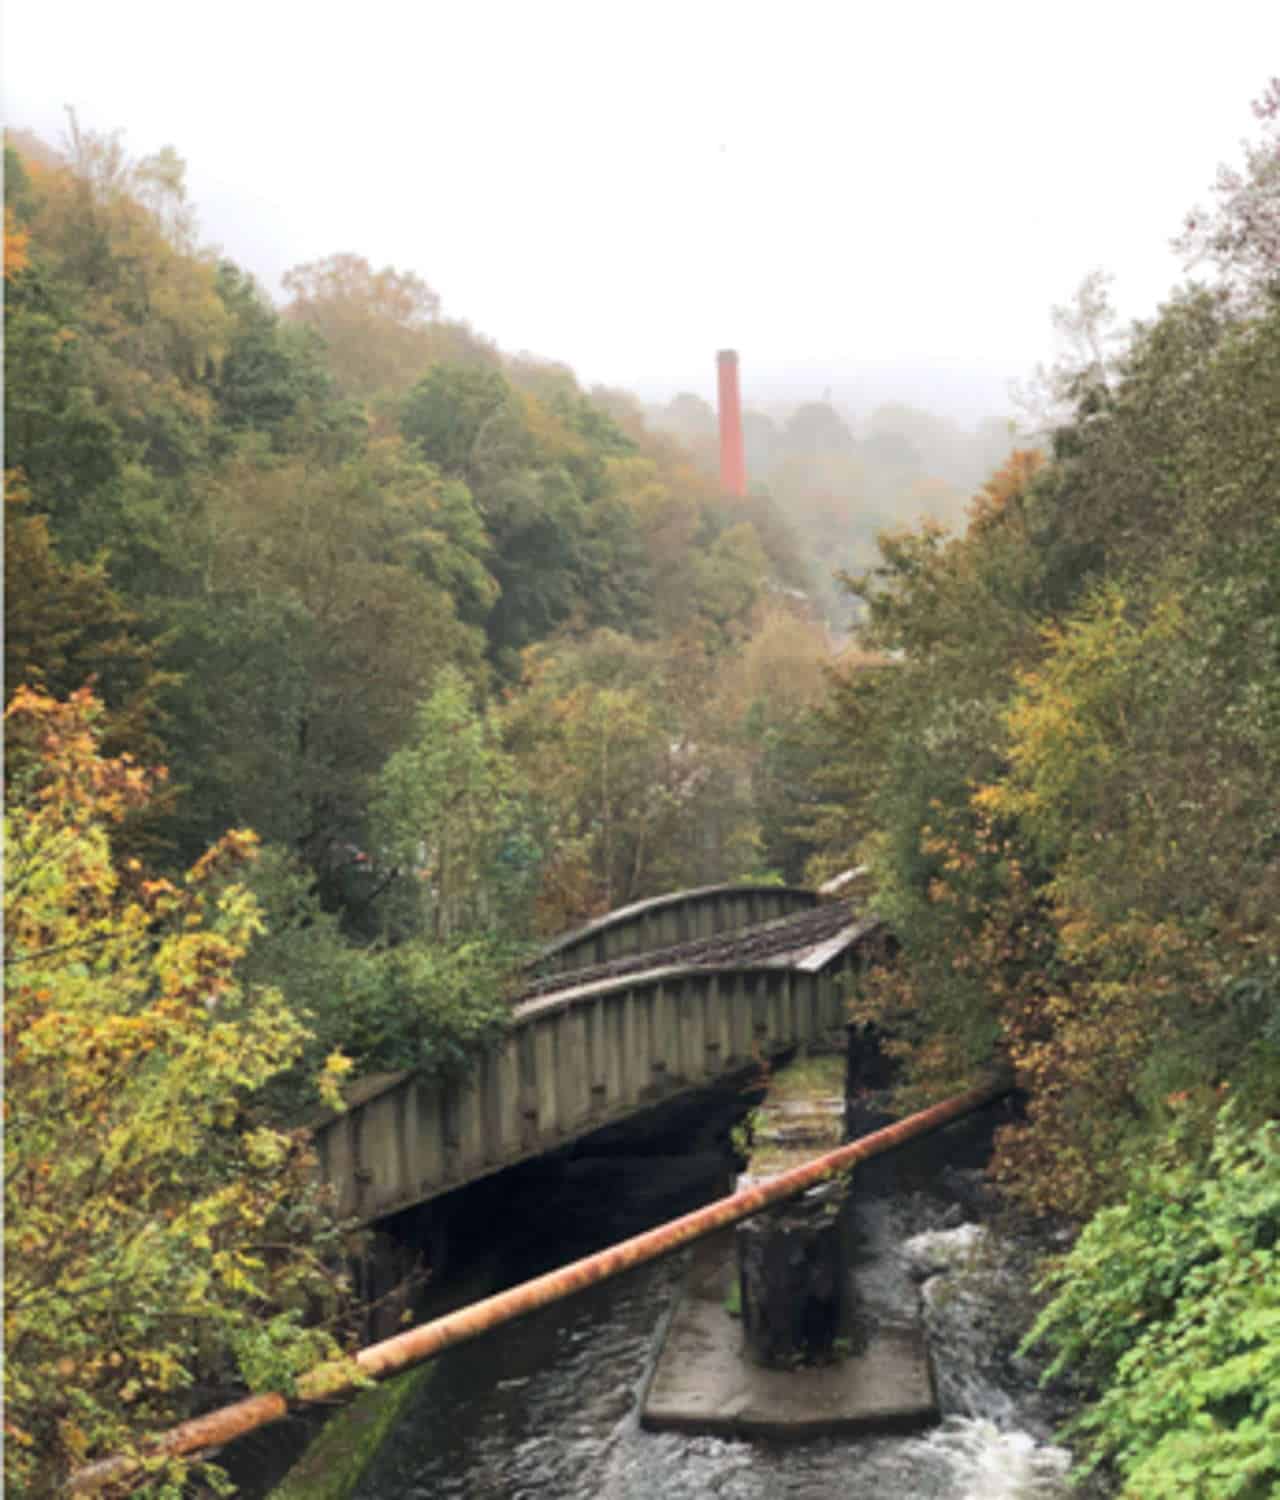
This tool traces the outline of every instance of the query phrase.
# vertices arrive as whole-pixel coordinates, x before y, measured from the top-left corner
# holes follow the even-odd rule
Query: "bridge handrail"
[[[800,905],[817,906],[820,900],[819,894],[811,888],[748,882],[734,882],[688,889],[644,899],[613,910],[555,939],[543,946],[533,963],[535,967],[615,928],[633,923],[637,919],[670,909],[723,897],[756,894],[792,897]]]
[[[580,985],[566,984],[565,988],[524,1001],[513,1008],[512,1014],[515,1019],[553,1014],[579,1000],[675,978],[764,973],[793,969],[803,972],[814,972],[843,950],[869,936],[884,925],[882,919],[872,916],[854,921],[816,947],[811,957],[798,963],[792,962],[789,954],[780,954],[752,961],[670,964],[592,980]],[[572,970],[565,977],[572,981]]]
[[[770,973],[791,968],[803,973],[815,973],[842,951],[884,927],[882,919],[869,915],[850,924],[816,947],[808,958],[792,965],[784,955],[759,960],[734,963],[659,965],[652,969],[632,971],[622,975],[603,977],[576,986],[571,983],[546,995],[535,996],[512,1007],[510,1031],[521,1021],[545,1018],[589,998],[690,976],[715,977],[726,975]],[[348,1100],[347,1110],[361,1107],[404,1083],[421,1070],[412,1068],[383,1074],[356,1098]],[[338,1112],[328,1111],[311,1119],[312,1129],[320,1129],[341,1117]]]

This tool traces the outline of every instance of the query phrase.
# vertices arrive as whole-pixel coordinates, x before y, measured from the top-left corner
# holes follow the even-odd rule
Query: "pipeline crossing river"
[[[873,1318],[904,1317],[922,1297],[943,1422],[926,1434],[774,1444],[646,1432],[638,1424],[639,1403],[668,1312],[680,1291],[684,1257],[650,1265],[443,1355],[361,1480],[352,1500],[535,1500],[778,1500],[782,1497],[865,1497],[869,1500],[1066,1500],[1068,1454],[1051,1440],[1064,1407],[1035,1388],[1035,1368],[1012,1354],[1027,1317],[1027,1285],[1034,1266],[1029,1246],[983,1228],[978,1173],[948,1169],[918,1173],[903,1159],[874,1190],[855,1199],[857,1240],[871,1270],[858,1281],[860,1296]],[[577,1212],[555,1239],[517,1249],[503,1279],[518,1280],[609,1242],[610,1226]]]

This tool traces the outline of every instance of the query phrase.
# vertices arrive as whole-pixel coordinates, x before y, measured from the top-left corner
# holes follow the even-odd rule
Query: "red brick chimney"
[[[720,443],[720,479],[723,492],[737,497],[746,497],[746,473],[738,373],[738,356],[735,350],[723,350],[718,353],[718,396]]]

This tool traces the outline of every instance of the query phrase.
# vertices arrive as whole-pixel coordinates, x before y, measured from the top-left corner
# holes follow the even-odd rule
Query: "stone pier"
[[[923,1332],[918,1325],[864,1326],[858,1316],[856,1289],[850,1269],[849,1194],[857,1188],[848,1179],[827,1184],[695,1247],[682,1298],[672,1314],[641,1409],[641,1424],[650,1429],[776,1439],[915,1430],[936,1420],[937,1412]],[[801,1058],[770,1078],[767,1099],[748,1121],[748,1167],[738,1186],[766,1179],[834,1148],[843,1137],[845,1059],[836,1054]]]
[[[737,1226],[735,1232],[740,1307],[745,1349],[763,1367],[783,1369],[830,1362],[849,1352],[854,1342],[853,1312],[848,1283],[849,1252],[846,1209],[849,1183],[847,1177],[825,1184]],[[763,1104],[752,1115],[748,1165],[737,1186],[753,1186],[839,1146],[842,1138],[844,1058],[830,1054],[803,1058],[774,1076]]]

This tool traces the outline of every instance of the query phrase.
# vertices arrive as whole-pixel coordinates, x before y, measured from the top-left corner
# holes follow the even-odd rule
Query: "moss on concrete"
[[[384,1441],[419,1391],[434,1378],[440,1365],[437,1358],[361,1392],[352,1402],[334,1411],[283,1480],[269,1494],[266,1500],[347,1500]],[[423,1322],[465,1305],[490,1293],[497,1283],[496,1258],[465,1275],[427,1301],[421,1313]]]
[[[769,1104],[832,1097],[842,1098],[844,1093],[846,1061],[845,1054],[835,1053],[801,1055],[771,1075],[768,1087],[768,1100]]]
[[[434,1360],[361,1393],[350,1405],[334,1412],[280,1485],[272,1491],[268,1500],[346,1500],[412,1398],[437,1372]]]

